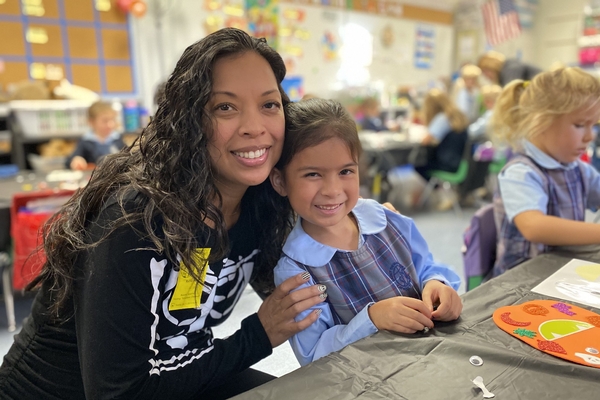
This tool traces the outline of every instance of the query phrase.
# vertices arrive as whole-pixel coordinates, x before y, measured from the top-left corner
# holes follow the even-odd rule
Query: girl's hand
[[[87,163],[85,159],[80,156],[76,156],[71,160],[70,164],[70,168],[73,170],[85,170],[87,167]]]
[[[422,139],[421,141],[421,145],[426,146],[433,146],[437,144],[437,139],[433,136],[431,134],[427,133]]]
[[[426,283],[422,295],[423,301],[432,312],[432,316],[434,320],[445,321],[451,321],[456,319],[459,317],[463,307],[461,298],[454,289],[437,280],[431,280]],[[437,305],[437,309],[433,311],[434,305]]]
[[[272,346],[274,348],[281,344],[295,334],[305,329],[318,319],[319,314],[316,310],[299,322],[295,322],[295,317],[300,313],[324,301],[326,297],[325,292],[325,287],[322,285],[314,285],[291,292],[296,288],[306,283],[309,278],[308,274],[306,273],[289,278],[283,282],[275,289],[273,293],[264,300],[259,309],[257,314],[268,336]],[[306,279],[302,278],[306,275]]]
[[[398,296],[377,302],[368,309],[369,316],[375,326],[380,330],[387,330],[402,333],[412,333],[423,330],[426,327],[433,328],[432,315],[431,311],[423,301],[408,297]]]

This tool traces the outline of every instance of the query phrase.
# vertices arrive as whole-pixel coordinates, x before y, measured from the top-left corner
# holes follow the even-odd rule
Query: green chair
[[[507,162],[506,158],[500,158],[502,159],[495,160],[490,163],[488,170],[490,174],[498,175],[506,163]]]
[[[430,175],[430,179],[419,200],[418,208],[422,208],[435,188],[439,185],[446,192],[452,194],[453,209],[457,215],[462,215],[462,210],[458,196],[454,196],[453,190],[465,181],[469,170],[469,161],[463,157],[458,168],[455,172],[436,170],[431,171]]]

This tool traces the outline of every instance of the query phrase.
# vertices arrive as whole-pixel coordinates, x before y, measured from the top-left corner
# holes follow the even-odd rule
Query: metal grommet
[[[470,363],[475,366],[479,366],[483,365],[483,360],[481,357],[477,356],[471,356],[469,360]]]
[[[595,355],[599,354],[599,351],[597,349],[590,347],[589,347],[584,350],[590,354],[594,354]]]

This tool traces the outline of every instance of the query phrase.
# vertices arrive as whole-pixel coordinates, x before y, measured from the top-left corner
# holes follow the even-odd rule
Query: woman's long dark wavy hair
[[[87,186],[76,193],[70,200],[44,227],[44,249],[47,259],[40,275],[29,285],[30,289],[44,282],[51,285],[54,303],[52,311],[58,315],[62,306],[72,295],[77,254],[91,249],[117,229],[130,225],[143,226],[140,236],[151,240],[157,251],[163,254],[176,266],[178,254],[191,274],[199,281],[202,263],[194,261],[193,254],[196,248],[206,246],[195,237],[206,219],[214,222],[215,238],[209,261],[213,262],[227,255],[229,243],[223,216],[218,205],[212,203],[221,196],[216,186],[207,146],[212,133],[212,120],[205,107],[211,96],[213,78],[212,74],[215,61],[223,57],[252,51],[262,56],[270,65],[275,75],[284,105],[290,102],[280,84],[287,71],[279,54],[269,47],[264,39],[253,38],[241,30],[226,28],[209,35],[186,49],[177,64],[165,87],[165,94],[153,119],[133,145],[117,154],[106,157],[94,172]],[[252,225],[260,227],[249,234],[260,234],[260,252],[256,261],[252,281],[253,287],[264,297],[274,289],[272,270],[280,255],[282,245],[291,226],[291,211],[286,200],[275,192],[268,179],[261,184],[248,189],[242,201],[242,207],[252,215]],[[111,223],[111,229],[103,238],[90,242],[86,229],[91,219],[98,214],[109,198],[115,198],[121,206],[124,215]],[[142,204],[133,211],[124,209],[124,196],[134,190],[142,195]],[[162,229],[157,233],[155,223],[157,217],[162,220]]]

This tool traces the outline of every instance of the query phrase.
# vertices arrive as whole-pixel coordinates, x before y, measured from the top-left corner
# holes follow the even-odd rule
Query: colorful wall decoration
[[[282,87],[290,99],[290,100],[295,102],[301,100],[304,94],[303,83],[303,78],[300,76],[287,76],[282,82]]]
[[[248,21],[248,30],[251,35],[258,37],[265,38],[269,44],[269,45],[278,50],[278,29],[279,21],[278,0],[246,0],[246,13]]]
[[[435,31],[433,26],[419,24],[416,28],[415,57],[414,56],[415,68],[426,69],[431,68],[433,62],[435,51]]]

